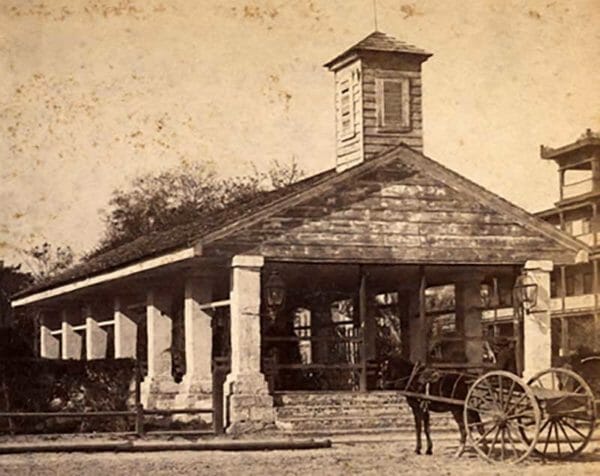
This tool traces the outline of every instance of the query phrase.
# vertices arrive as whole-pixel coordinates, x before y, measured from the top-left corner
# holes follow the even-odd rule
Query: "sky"
[[[48,241],[56,245],[70,245],[79,253],[92,248],[103,234],[103,215],[113,190],[125,187],[136,174],[161,171],[182,161],[212,160],[223,177],[246,172],[251,161],[264,170],[273,159],[286,162],[294,156],[308,175],[334,166],[334,126],[333,77],[322,65],[374,30],[373,0],[256,1],[151,0],[0,0],[0,261],[18,263],[23,249]],[[413,1],[377,0],[377,29],[434,53],[423,68],[423,103],[425,154],[531,212],[551,207],[558,197],[558,178],[555,165],[539,158],[539,145],[558,146],[574,141],[588,128],[600,131],[600,0],[541,1],[477,0]]]

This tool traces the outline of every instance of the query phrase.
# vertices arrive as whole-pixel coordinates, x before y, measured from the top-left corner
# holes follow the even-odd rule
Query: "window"
[[[354,98],[354,92],[352,76],[348,75],[345,79],[342,79],[339,85],[339,125],[340,139],[343,140],[353,138],[355,135],[355,121]]]
[[[574,236],[579,236],[591,233],[590,220],[588,219],[579,219],[567,223],[567,231]]]
[[[574,229],[572,220],[567,222],[565,222],[565,231],[569,234],[573,235],[574,233]]]
[[[410,81],[407,77],[398,79],[378,79],[376,83],[377,93],[377,113],[378,127],[389,131],[410,130]]]
[[[591,223],[589,219],[584,219],[583,218],[581,228],[582,226],[582,234],[589,234],[591,231]]]

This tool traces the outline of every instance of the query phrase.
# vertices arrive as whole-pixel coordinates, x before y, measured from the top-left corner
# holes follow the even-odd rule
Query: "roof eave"
[[[360,53],[371,52],[378,52],[399,55],[405,55],[421,57],[423,62],[427,61],[434,54],[424,51],[420,52],[412,51],[392,51],[383,49],[359,47],[353,47],[337,56],[333,59],[323,65],[330,70],[334,70],[339,68],[341,64],[345,64],[347,57],[353,55],[358,58]]]
[[[30,293],[26,290],[15,295],[10,305],[15,308],[33,304],[77,291],[83,288],[106,283],[112,281],[172,264],[202,255],[202,249],[200,245],[196,245],[148,259],[144,259],[137,262],[108,271],[101,272],[96,274],[60,284],[55,287],[50,286],[46,289],[41,290]]]
[[[542,145],[539,150],[541,150],[540,155],[542,159],[554,159],[561,156],[578,150],[587,147],[600,147],[600,139],[592,137],[586,137],[575,142],[561,147],[555,148],[546,147]]]

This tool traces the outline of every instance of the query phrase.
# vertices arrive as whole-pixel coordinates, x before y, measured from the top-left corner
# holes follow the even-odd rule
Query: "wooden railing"
[[[296,385],[301,387],[301,379],[306,380],[306,390],[353,390],[366,391],[368,386],[368,377],[376,372],[375,364],[367,360],[366,350],[364,344],[364,334],[361,328],[354,328],[350,335],[338,334],[334,335],[300,336],[264,336],[263,341],[267,347],[279,344],[297,345],[303,342],[310,342],[311,350],[311,357],[309,362],[285,362],[276,354],[263,357],[263,370],[267,378],[271,391],[287,390],[304,390],[304,388],[285,388],[285,375],[297,375]],[[326,350],[327,355],[323,355],[322,349]],[[330,382],[337,380],[337,385]],[[334,388],[321,388],[330,386]]]
[[[551,299],[550,309],[552,313],[565,313],[583,311],[594,311],[596,302],[594,294],[584,294],[584,295],[557,297]],[[484,320],[494,320],[495,315],[497,321],[507,321],[513,318],[514,310],[512,307],[506,307],[504,308],[482,310],[482,316]],[[600,303],[600,295],[598,295],[598,300]]]

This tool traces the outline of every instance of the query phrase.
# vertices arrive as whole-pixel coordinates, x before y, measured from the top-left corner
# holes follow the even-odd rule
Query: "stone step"
[[[309,405],[321,405],[332,406],[353,405],[362,403],[377,404],[405,404],[406,401],[404,397],[396,392],[366,392],[368,393],[350,392],[343,393],[339,392],[320,392],[316,393],[310,392],[293,392],[291,393],[280,393],[274,395],[275,406]]]
[[[344,433],[390,431],[414,431],[414,417],[404,397],[395,392],[344,393],[340,392],[293,392],[276,394],[274,398],[278,426],[284,431],[294,434],[323,433]],[[437,430],[456,430],[456,425],[450,413],[435,413],[431,412],[431,427]]]
[[[332,431],[338,431],[342,430],[350,432],[360,430],[376,430],[381,429],[403,431],[411,431],[414,427],[414,419],[403,416],[396,417],[392,416],[379,417],[375,418],[364,416],[344,416],[342,417],[308,418],[296,417],[290,417],[277,420],[277,425],[281,430],[292,433],[299,432],[317,432],[328,433]],[[438,430],[454,429],[456,426],[451,417],[431,418],[431,428]]]
[[[404,415],[412,417],[412,413],[407,404],[385,404],[381,405],[370,403],[361,403],[354,405],[344,405],[340,406],[334,405],[329,406],[325,405],[292,405],[276,407],[277,415],[282,418],[289,417],[308,417],[345,416],[394,416]]]

